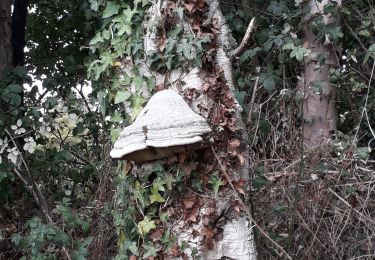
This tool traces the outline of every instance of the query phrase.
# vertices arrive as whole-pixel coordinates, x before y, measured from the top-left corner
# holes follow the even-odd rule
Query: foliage
[[[44,224],[42,220],[38,217],[34,217],[26,222],[23,228],[28,231],[28,235],[22,235],[21,233],[17,233],[12,236],[12,241],[23,250],[27,252],[27,256],[37,259],[57,259],[59,250],[64,247],[73,248],[72,255],[75,259],[85,259],[89,254],[88,247],[91,243],[93,237],[87,237],[84,241],[76,240],[72,240],[72,234],[80,229],[81,232],[86,233],[89,231],[89,223],[80,217],[73,214],[69,205],[69,199],[64,199],[64,202],[59,203],[55,210],[58,214],[62,216],[66,223],[64,230],[62,230],[56,225],[52,223]],[[22,258],[26,259],[28,258],[24,257]]]
[[[145,75],[141,69],[146,59],[158,73],[167,73],[175,69],[185,69],[192,65],[207,68],[212,40],[211,29],[204,26],[194,13],[196,1],[170,1],[170,6],[162,10],[165,18],[150,25],[165,33],[158,36],[158,50],[145,54],[143,21],[152,2],[144,0],[128,1],[84,0],[60,1],[30,0],[30,11],[28,16],[26,66],[4,71],[0,79],[0,209],[10,213],[0,218],[1,226],[11,227],[17,218],[20,224],[5,233],[27,258],[54,259],[61,257],[65,246],[74,259],[84,259],[90,255],[126,259],[130,256],[149,257],[178,251],[188,245],[178,244],[167,223],[172,216],[166,209],[176,195],[187,193],[187,186],[199,195],[208,190],[218,197],[227,186],[225,179],[214,169],[200,169],[195,166],[175,163],[170,165],[155,164],[153,168],[141,168],[135,173],[130,172],[131,164],[124,162],[115,166],[108,157],[109,150],[122,128],[134,120],[151,93],[157,89],[153,75]],[[350,258],[368,254],[372,247],[365,240],[375,231],[370,222],[362,219],[373,219],[371,204],[373,200],[369,162],[374,159],[375,93],[372,88],[374,55],[374,11],[367,1],[344,1],[341,7],[334,1],[324,7],[324,13],[341,17],[341,24],[324,24],[321,16],[314,17],[309,25],[316,34],[316,41],[329,41],[337,48],[340,67],[329,70],[331,83],[337,85],[338,131],[331,145],[332,153],[321,153],[300,158],[301,94],[298,88],[303,62],[311,52],[302,40],[303,28],[300,17],[304,14],[303,1],[291,0],[264,1],[256,0],[221,4],[234,37],[240,42],[252,17],[257,17],[257,27],[248,46],[235,63],[234,70],[238,98],[244,110],[244,119],[250,116],[248,145],[251,151],[252,195],[255,199],[254,216],[271,237],[297,257],[311,254],[317,258]],[[179,206],[188,222],[195,222],[200,200],[188,197]],[[50,212],[53,222],[47,220],[32,193],[38,187],[49,205],[57,205]],[[277,253],[269,242],[260,237],[260,256],[278,258]],[[322,229],[337,220],[341,219],[341,233]],[[193,20],[199,25],[188,31],[183,25]],[[330,244],[325,238],[327,233],[336,238],[336,244]],[[315,81],[315,93],[321,93],[321,82]],[[10,250],[5,257],[12,258],[16,253]],[[311,213],[324,224],[313,222]],[[0,231],[0,250],[5,242]],[[257,77],[259,81],[258,89],[253,91]],[[342,199],[351,205],[349,211]],[[351,213],[357,217],[352,222]],[[25,184],[17,173],[26,180]]]

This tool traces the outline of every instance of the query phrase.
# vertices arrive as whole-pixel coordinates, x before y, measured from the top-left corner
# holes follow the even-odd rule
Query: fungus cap
[[[175,153],[187,150],[196,149],[202,147],[203,135],[212,132],[209,126],[204,118],[194,112],[177,92],[173,90],[163,90],[155,94],[141,111],[133,123],[122,131],[110,154],[112,158],[123,159],[137,161],[149,161],[168,157]]]

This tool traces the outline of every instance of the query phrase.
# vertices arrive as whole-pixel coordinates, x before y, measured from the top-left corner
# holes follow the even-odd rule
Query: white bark
[[[255,244],[253,238],[253,229],[250,225],[249,221],[245,218],[241,218],[234,220],[230,221],[224,226],[224,230],[223,234],[224,238],[223,240],[216,243],[213,250],[205,252],[204,259],[220,260],[224,257],[239,260],[243,260],[256,259],[256,251]]]
[[[197,248],[201,258],[210,260],[226,258],[240,260],[253,260],[257,258],[257,255],[253,233],[253,228],[248,217],[244,213],[239,216],[235,214],[228,214],[229,218],[223,226],[223,239],[220,241],[214,241],[214,247],[210,250],[202,246],[203,234],[201,233],[196,237],[192,236],[204,228],[203,217],[210,208],[203,206],[200,210],[197,222],[187,226],[183,219],[170,224],[173,227],[172,232],[177,238],[179,242],[185,241],[190,247],[185,250],[186,255],[191,256],[192,248]],[[206,118],[207,118],[209,109],[213,102],[206,94],[204,87],[205,72],[196,66],[186,70],[175,69],[166,75],[150,70],[146,60],[144,66],[142,65],[140,69],[144,75],[153,75],[156,80],[156,85],[167,83],[174,89],[180,92],[182,96],[188,91],[192,89],[199,93],[199,97],[191,102],[191,108],[197,113]],[[234,96],[234,86],[231,60],[228,53],[236,47],[235,42],[220,10],[219,4],[217,0],[207,0],[209,7],[209,11],[206,22],[216,21],[215,27],[221,32],[217,34],[217,40],[218,46],[216,54],[216,65],[223,70],[225,79],[235,103],[234,108],[238,124],[237,128],[243,132],[243,138],[247,137],[241,114],[242,110]],[[144,28],[147,30],[144,41],[145,54],[157,50],[156,41],[156,25],[160,18],[160,4],[155,4],[148,12],[149,19],[145,19],[145,24]],[[234,201],[231,190],[222,197],[216,197],[215,203],[217,212],[221,212],[229,203]],[[240,171],[234,173],[235,181],[239,179],[248,179],[249,174],[248,153],[245,152],[245,163]],[[183,27],[190,26],[184,23]],[[212,197],[216,196],[212,193]]]

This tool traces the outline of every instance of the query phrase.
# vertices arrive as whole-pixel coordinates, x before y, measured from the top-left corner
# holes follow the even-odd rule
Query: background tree
[[[11,48],[11,1],[3,1],[1,5],[0,13],[0,23],[1,27],[0,34],[1,38],[0,47],[1,62],[0,71],[3,72],[5,68],[9,67],[10,65],[12,49]]]

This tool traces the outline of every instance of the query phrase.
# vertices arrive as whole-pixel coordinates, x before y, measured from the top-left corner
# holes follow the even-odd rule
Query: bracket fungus
[[[177,92],[173,90],[162,90],[151,97],[148,103],[141,111],[134,122],[123,130],[115,143],[113,148],[110,154],[112,158],[131,160],[137,162],[151,161],[168,157],[176,153],[200,148],[204,147],[203,135],[212,132],[209,126],[204,118],[194,112]]]

